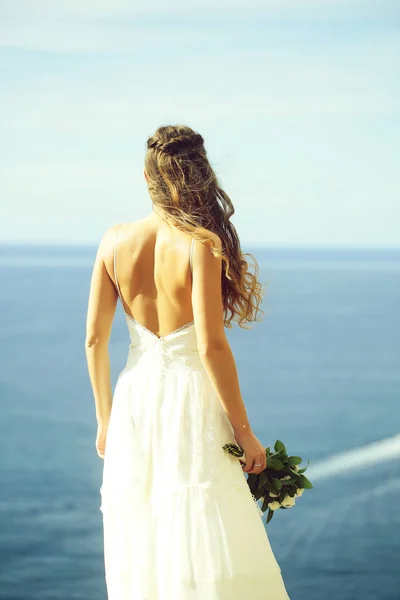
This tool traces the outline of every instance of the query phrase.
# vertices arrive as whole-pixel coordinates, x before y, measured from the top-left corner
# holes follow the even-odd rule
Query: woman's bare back
[[[114,252],[110,254],[108,268],[110,277],[119,287],[124,310],[127,314],[160,338],[193,321],[193,313],[191,296],[192,284],[190,265],[191,236],[166,223],[163,219],[153,212],[142,220],[131,223],[125,223],[114,227],[116,248],[115,258],[116,283],[114,269]]]

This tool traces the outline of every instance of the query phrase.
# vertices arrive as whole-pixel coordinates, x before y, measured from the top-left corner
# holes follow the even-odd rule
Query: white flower
[[[301,496],[303,494],[304,490],[303,488],[298,488],[296,491],[296,496]]]
[[[282,478],[281,479],[283,480],[287,480],[291,478],[291,476],[289,475],[287,475]]]
[[[281,506],[279,502],[278,501],[275,501],[268,503],[268,506],[272,511],[280,508]]]
[[[292,469],[296,472],[300,471],[299,470],[299,466],[297,465],[292,465]]]
[[[282,502],[282,506],[287,508],[293,506],[295,503],[295,498],[288,495],[286,495]]]
[[[272,492],[269,492],[269,496],[272,497],[279,497],[279,494],[276,494]]]

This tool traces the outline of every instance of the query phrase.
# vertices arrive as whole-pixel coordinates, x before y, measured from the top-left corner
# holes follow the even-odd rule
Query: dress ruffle
[[[143,490],[117,497],[101,488],[102,503],[101,507],[107,532],[106,547],[113,550],[105,555],[107,570],[107,584],[111,600],[119,598],[175,598],[179,600],[245,598],[245,593],[253,600],[285,598],[280,568],[273,554],[256,506],[246,483],[204,481],[197,484],[176,486],[155,490],[151,498],[146,498]],[[243,596],[237,595],[241,585]]]

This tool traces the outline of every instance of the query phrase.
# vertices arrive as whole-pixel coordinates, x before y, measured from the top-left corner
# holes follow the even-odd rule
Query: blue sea
[[[266,528],[291,600],[400,600],[400,250],[243,248],[257,255],[266,292],[264,320],[248,330],[227,330],[236,360],[243,394],[254,431],[267,447],[282,439],[290,452],[310,461],[306,474],[313,483],[292,509],[278,511]],[[96,420],[84,349],[86,308],[96,247],[1,246],[0,255],[1,298],[0,425],[0,600],[106,600],[103,557],[102,519],[99,490],[103,463],[95,451]],[[119,304],[110,342],[110,355],[113,386],[126,361],[129,340],[122,310]]]

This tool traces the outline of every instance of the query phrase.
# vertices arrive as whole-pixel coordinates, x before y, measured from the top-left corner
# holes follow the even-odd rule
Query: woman
[[[288,596],[264,526],[243,473],[260,473],[266,466],[266,450],[251,430],[240,390],[236,365],[224,330],[235,318],[241,326],[258,318],[263,292],[256,273],[251,273],[241,251],[238,237],[230,218],[234,211],[231,201],[219,184],[207,157],[202,136],[186,126],[162,126],[148,139],[144,170],[153,211],[141,221],[113,226],[102,237],[93,271],[87,317],[86,354],[95,399],[98,427],[96,445],[98,454],[104,461],[100,508],[103,516],[105,573],[109,600],[288,600]],[[124,309],[130,340],[127,363],[118,378],[113,397],[111,392],[108,344],[118,296]],[[224,444],[235,441],[245,450],[246,465],[223,449]]]

